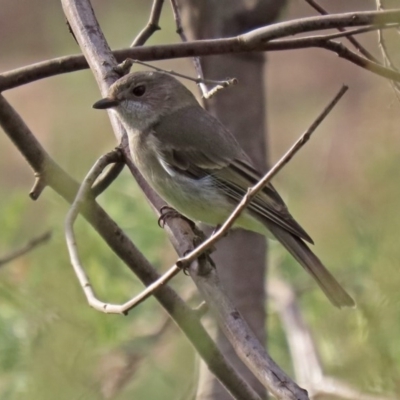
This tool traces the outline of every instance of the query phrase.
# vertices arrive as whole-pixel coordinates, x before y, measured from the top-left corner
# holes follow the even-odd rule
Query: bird
[[[189,89],[169,73],[157,71],[141,71],[130,73],[120,78],[108,88],[107,96],[93,104],[94,109],[111,109],[116,113],[127,133],[131,157],[140,172],[157,193],[171,206],[187,218],[213,226],[218,226],[224,222],[246,193],[248,189],[260,180],[262,176],[232,134],[221,122],[202,107]],[[355,302],[313,252],[307,244],[314,244],[313,240],[292,216],[283,200],[272,184],[268,183],[256,196],[236,221],[234,226],[275,238],[315,280],[332,304],[338,308],[355,306]]]

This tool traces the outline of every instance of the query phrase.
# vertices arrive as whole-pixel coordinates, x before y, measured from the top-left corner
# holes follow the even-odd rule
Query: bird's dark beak
[[[115,107],[119,104],[119,101],[116,99],[108,98],[104,98],[94,103],[92,107],[96,109],[106,109],[110,108]]]

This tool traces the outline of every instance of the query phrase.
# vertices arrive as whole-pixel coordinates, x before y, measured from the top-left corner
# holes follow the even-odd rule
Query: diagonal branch
[[[6,255],[0,258],[0,267],[15,259],[24,255],[36,248],[38,246],[43,244],[49,240],[50,240],[51,236],[51,231],[48,231],[32,239],[26,244],[22,247],[13,251]]]
[[[205,251],[210,248],[221,238],[226,235],[227,231],[231,228],[235,221],[250,203],[260,190],[262,190],[265,186],[292,158],[301,147],[308,141],[312,134],[341,98],[348,89],[348,86],[343,86],[339,91],[334,98],[316,119],[313,123],[296,142],[256,185],[248,189],[247,193],[222,226],[208,239],[190,253],[178,260],[177,265],[181,267],[187,266]]]

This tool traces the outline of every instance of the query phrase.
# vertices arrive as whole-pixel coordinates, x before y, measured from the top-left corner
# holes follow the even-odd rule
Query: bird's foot
[[[160,216],[158,219],[158,224],[160,228],[164,228],[165,224],[169,218],[180,218],[186,221],[190,226],[197,236],[196,230],[198,230],[195,223],[193,221],[186,217],[181,214],[173,208],[169,206],[162,206],[160,210]]]

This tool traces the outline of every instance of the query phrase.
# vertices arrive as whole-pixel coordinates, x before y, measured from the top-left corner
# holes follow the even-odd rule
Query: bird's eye
[[[145,93],[146,89],[147,88],[143,85],[137,85],[139,86],[135,86],[132,90],[132,94],[138,97],[140,97]]]

